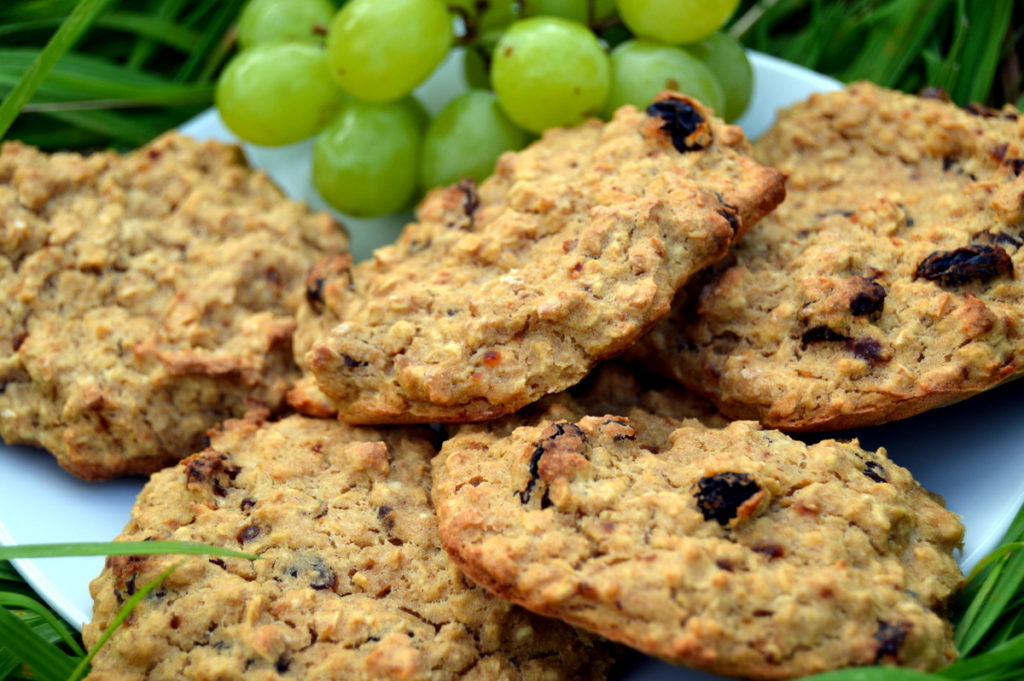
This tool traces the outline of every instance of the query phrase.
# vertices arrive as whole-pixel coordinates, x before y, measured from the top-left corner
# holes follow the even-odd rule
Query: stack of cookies
[[[222,147],[169,136],[126,158],[44,156],[7,146],[0,167],[5,335],[15,351],[0,367],[5,439],[45,445],[72,473],[96,479],[129,471],[153,472],[120,539],[196,541],[255,553],[261,560],[160,556],[113,557],[92,585],[96,611],[84,637],[92,644],[135,590],[177,562],[179,567],[142,601],[95,659],[91,679],[604,679],[621,643],[674,663],[739,677],[779,680],[852,665],[891,664],[932,671],[956,658],[945,608],[962,580],[953,554],[964,534],[957,517],[885,454],[845,440],[805,444],[778,431],[827,430],[900,418],[974,394],[1019,374],[1022,299],[1015,273],[1024,257],[1024,126],[1012,111],[969,110],[859,84],[794,106],[752,151],[742,134],[690,98],[665,92],[644,112],[625,106],[610,121],[551,131],[523,152],[505,154],[491,178],[431,192],[397,242],[354,264],[338,230],[277,195]],[[59,369],[73,333],[79,338],[75,371]],[[173,150],[178,175],[159,164]]]

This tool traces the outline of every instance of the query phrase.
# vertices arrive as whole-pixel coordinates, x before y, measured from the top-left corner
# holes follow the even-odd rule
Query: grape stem
[[[752,6],[729,28],[728,33],[730,36],[738,40],[770,9],[780,1],[778,0],[762,0]]]

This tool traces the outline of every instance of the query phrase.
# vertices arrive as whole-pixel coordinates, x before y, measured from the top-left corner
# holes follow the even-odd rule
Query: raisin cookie
[[[6,143],[0,155],[0,346],[0,434],[8,443],[28,443],[49,449],[65,469],[86,480],[153,471],[198,448],[206,430],[225,418],[244,415],[248,401],[278,407],[298,371],[292,359],[291,338],[309,267],[323,256],[347,251],[347,236],[329,216],[310,214],[303,204],[287,200],[263,173],[249,171],[238,149],[211,142],[200,143],[171,132],[134,153],[46,154],[17,143]]]
[[[964,530],[956,517],[883,452],[866,452],[853,443],[826,441],[810,446],[744,421],[717,430],[686,420],[673,429],[652,428],[642,419],[611,415],[575,416],[558,407],[543,416],[526,419],[510,417],[487,424],[462,426],[434,461],[434,496],[444,546],[467,575],[496,594],[544,615],[557,617],[666,660],[722,674],[762,679],[791,678],[846,666],[894,663],[924,670],[939,668],[955,658],[951,629],[943,610],[962,578],[951,552],[960,544]]]
[[[1014,110],[960,109],[939,99],[914,97],[861,82],[839,92],[817,95],[781,114],[775,127],[756,145],[755,156],[788,174],[786,201],[737,245],[734,263],[718,272],[702,290],[694,290],[635,350],[649,365],[711,398],[731,418],[752,418],[784,430],[826,430],[876,424],[905,417],[976,394],[1021,373],[1024,330],[1024,232],[1024,121]]]
[[[749,159],[743,132],[714,118],[698,103],[680,95],[664,94],[645,112],[624,106],[607,125],[595,120],[573,128],[553,130],[524,151],[503,155],[494,175],[477,188],[471,181],[430,193],[418,209],[419,221],[408,226],[395,245],[378,250],[373,258],[350,269],[325,266],[309,290],[310,304],[300,321],[330,332],[313,342],[307,358],[321,391],[336,402],[342,419],[354,423],[460,422],[493,419],[576,383],[600,360],[621,353],[669,309],[672,296],[691,274],[723,257],[733,242],[784,197],[782,175]],[[302,394],[294,401],[316,403],[316,395]]]
[[[429,495],[429,461],[435,451],[429,430],[355,428],[335,421],[294,417],[263,425],[257,417],[228,422],[206,450],[154,475],[140,495],[121,540],[187,540],[233,548],[259,555],[261,560],[168,556],[112,557],[90,588],[95,600],[94,619],[84,630],[84,641],[93,645],[126,598],[169,566],[183,560],[180,567],[143,600],[94,659],[90,679],[215,679],[480,680],[603,679],[610,660],[605,648],[592,637],[557,621],[544,619],[495,598],[463,579],[441,548]]]

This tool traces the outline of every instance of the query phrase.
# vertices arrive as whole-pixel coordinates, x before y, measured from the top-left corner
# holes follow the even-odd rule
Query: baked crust
[[[502,155],[495,174],[479,187],[467,182],[428,194],[419,208],[419,221],[408,226],[396,244],[377,250],[371,260],[343,270],[324,264],[315,299],[301,314],[297,353],[311,347],[305,358],[323,393],[336,402],[340,418],[353,423],[464,422],[495,418],[576,383],[599,361],[622,352],[668,310],[672,296],[691,274],[724,256],[738,237],[784,197],[781,174],[752,162],[742,132],[713,118],[697,102],[665,92],[659,101],[690,108],[696,119],[686,152],[677,149],[663,119],[624,106],[607,125],[595,120],[573,128],[552,130],[525,151]],[[292,404],[319,400],[313,392],[303,389]]]
[[[1024,252],[1024,121],[1012,110],[962,110],[940,100],[918,98],[860,82],[840,92],[816,95],[780,115],[776,125],[755,147],[756,158],[787,173],[788,198],[737,245],[734,262],[715,273],[710,283],[679,299],[673,312],[630,352],[655,370],[671,376],[713,400],[730,418],[754,418],[766,425],[792,431],[825,430],[872,425],[906,417],[969,397],[1021,374]]]

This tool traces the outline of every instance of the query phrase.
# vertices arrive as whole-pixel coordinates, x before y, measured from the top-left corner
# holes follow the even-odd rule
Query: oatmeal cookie
[[[956,657],[944,608],[962,578],[952,553],[964,536],[961,522],[881,450],[869,453],[852,444],[829,440],[810,446],[745,421],[715,429],[687,420],[668,430],[639,418],[597,413],[581,417],[557,405],[544,414],[460,427],[434,460],[434,496],[443,544],[467,575],[492,592],[541,614],[560,618],[669,661],[723,674],[762,679],[785,679],[853,665],[894,664],[925,670],[941,667]]]
[[[646,113],[624,106],[607,125],[595,120],[573,128],[553,130],[524,151],[504,154],[494,175],[477,188],[471,181],[430,193],[418,209],[419,221],[408,226],[396,244],[376,251],[373,259],[346,269],[325,265],[310,287],[310,302],[299,320],[316,328],[299,334],[313,345],[307,357],[320,389],[338,404],[341,418],[353,423],[452,422],[485,420],[503,415],[579,381],[600,360],[619,354],[668,310],[673,294],[691,274],[724,256],[732,242],[784,197],[781,175],[750,160],[742,132],[713,118],[701,105],[685,97],[666,93]],[[319,401],[316,390],[299,392],[295,403]]]
[[[286,679],[374,681],[517,680],[602,679],[610,659],[604,645],[558,621],[541,618],[494,597],[464,579],[442,550],[429,495],[429,460],[435,451],[430,430],[355,428],[336,421],[293,416],[275,423],[261,424],[258,417],[228,422],[222,432],[212,432],[209,448],[153,476],[140,495],[121,540],[185,540],[223,546],[258,554],[261,560],[168,556],[112,557],[90,588],[95,600],[94,619],[83,631],[85,643],[93,644],[127,597],[170,565],[182,560],[181,566],[142,601],[93,661],[91,681],[185,679]]]
[[[718,272],[702,290],[694,290],[635,350],[649,365],[713,399],[726,416],[758,419],[765,425],[793,431],[835,429],[876,424],[905,417],[973,395],[1021,374],[1024,345],[1024,231],[1024,121],[1014,110],[961,109],[938,99],[913,97],[861,82],[839,92],[815,95],[781,115],[775,127],[755,146],[756,158],[787,173],[787,200],[737,245],[734,263]]]
[[[47,155],[17,143],[6,143],[0,155],[0,346],[0,434],[6,442],[35,444],[50,450],[65,469],[86,480],[154,471],[199,448],[204,432],[222,419],[244,414],[247,400],[278,407],[296,373],[291,346],[295,310],[304,298],[306,272],[319,257],[347,251],[347,236],[328,216],[310,214],[303,204],[287,200],[263,173],[249,171],[238,149],[211,142],[200,143],[171,132],[144,148],[124,156],[113,153]]]

